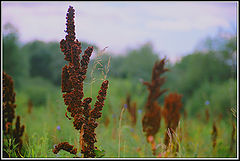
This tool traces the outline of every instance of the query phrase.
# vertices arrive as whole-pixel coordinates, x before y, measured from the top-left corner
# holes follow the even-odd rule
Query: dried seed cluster
[[[77,153],[77,149],[72,147],[74,147],[74,146],[69,144],[68,142],[63,142],[61,143],[56,146],[55,147],[53,151],[54,154],[56,154],[62,149],[71,153],[72,154],[76,154]]]
[[[162,110],[162,114],[164,118],[166,127],[168,129],[170,129],[170,132],[175,131],[178,125],[180,118],[180,110],[182,106],[181,100],[182,96],[176,93],[170,93],[169,95],[165,97],[164,102],[164,109]],[[168,145],[169,141],[169,137],[166,130],[165,136],[165,140],[164,141],[165,145]]]
[[[17,116],[17,118],[15,124],[15,128],[13,128],[13,121],[15,117],[15,107],[16,109],[15,101],[15,97],[16,93],[14,91],[14,84],[12,79],[11,76],[10,76],[4,72],[3,73],[3,129],[4,137],[6,137],[14,139],[15,141],[14,143],[18,146],[16,147],[18,148],[14,149],[17,155],[20,157],[22,146],[23,141],[22,140],[21,138],[23,134],[25,127],[23,124],[21,127],[20,120],[20,116]],[[5,151],[3,156],[8,156],[6,155],[5,155]],[[13,148],[12,146],[9,148]]]
[[[158,103],[157,99],[165,92],[166,92],[166,89],[162,90],[160,88],[163,84],[165,81],[165,77],[161,77],[161,75],[169,69],[164,68],[165,63],[165,59],[163,59],[161,60],[156,62],[154,65],[152,72],[152,78],[151,82],[142,82],[148,87],[149,93],[147,102],[145,106],[145,114],[142,119],[143,131],[146,132],[147,139],[150,136],[155,136],[155,135],[158,131],[160,127],[161,115],[161,107]]]
[[[131,100],[131,96],[129,93],[126,98],[126,103],[127,109],[131,117],[131,121],[133,126],[137,125],[136,124],[137,118],[137,116],[136,109],[137,111],[136,102],[133,102],[132,104]]]
[[[90,57],[93,51],[93,47],[88,47],[84,52],[80,61],[81,47],[81,43],[76,39],[75,41],[75,27],[74,23],[75,11],[72,6],[69,6],[68,12],[66,17],[67,21],[66,25],[67,27],[65,41],[63,38],[60,42],[60,47],[62,52],[64,52],[65,57],[64,59],[70,63],[62,68],[62,89],[64,101],[67,106],[67,110],[70,114],[73,119],[73,124],[76,130],[78,130],[83,134],[80,140],[82,147],[81,151],[84,155],[84,157],[95,157],[96,155],[94,152],[95,148],[94,144],[97,140],[96,139],[96,135],[94,131],[98,124],[96,121],[96,119],[100,118],[102,114],[101,111],[104,105],[104,100],[106,99],[106,95],[108,86],[108,80],[103,81],[101,87],[100,91],[98,93],[97,100],[92,110],[90,103],[92,102],[92,98],[88,97],[83,99],[84,95],[83,90],[83,81],[85,80]],[[56,153],[60,152],[56,148],[61,147],[65,147],[66,143],[60,143],[57,147],[52,151]],[[68,119],[72,119],[65,113],[65,114]],[[65,150],[64,148],[59,148]]]

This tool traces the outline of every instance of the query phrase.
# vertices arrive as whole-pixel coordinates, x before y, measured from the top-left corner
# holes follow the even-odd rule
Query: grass
[[[96,128],[97,140],[96,145],[100,150],[104,150],[104,158],[115,158],[119,157],[124,158],[155,158],[160,154],[162,156],[173,157],[171,153],[163,153],[165,152],[163,144],[166,127],[162,118],[161,122],[161,126],[159,131],[156,136],[157,153],[156,157],[152,155],[151,146],[146,140],[146,138],[142,130],[141,120],[144,113],[142,110],[147,96],[147,92],[144,93],[137,83],[133,92],[131,87],[131,83],[126,80],[119,80],[109,79],[110,83],[106,101],[102,112],[103,116],[98,121],[100,125]],[[75,156],[64,151],[60,151],[56,156],[52,151],[54,145],[60,142],[67,141],[79,149],[78,145],[79,139],[79,134],[74,128],[72,122],[65,117],[66,107],[63,101],[61,90],[59,89],[49,91],[49,95],[45,106],[34,106],[31,114],[27,114],[28,106],[27,108],[28,98],[26,93],[16,91],[16,102],[17,106],[15,114],[20,115],[22,124],[26,126],[23,138],[23,147],[25,150],[23,154],[23,158],[72,158]],[[208,123],[203,119],[195,118],[185,118],[181,117],[180,122],[181,131],[176,134],[183,137],[179,142],[180,148],[176,156],[176,157],[193,158],[197,157],[201,158],[216,157],[236,157],[236,152],[229,152],[232,128],[230,119],[223,120],[217,123],[218,131],[217,144],[215,150],[212,147],[211,135],[212,129],[212,122],[210,119]],[[128,92],[132,92],[132,96],[132,100],[137,102],[137,122],[134,128],[131,124],[130,115],[126,110],[121,112],[126,95]],[[99,82],[97,82],[91,85],[86,83],[84,87],[85,93],[85,97],[92,95],[94,103],[99,89]],[[108,117],[110,121],[107,127],[104,124],[104,120]],[[81,156],[79,150],[77,156]],[[91,88],[93,89],[93,93],[91,93]],[[119,140],[119,134],[121,138]]]

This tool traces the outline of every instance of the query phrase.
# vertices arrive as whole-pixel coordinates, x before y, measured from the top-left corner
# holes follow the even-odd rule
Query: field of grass
[[[215,148],[212,147],[212,124],[215,116],[211,116],[207,122],[204,113],[199,114],[199,117],[184,116],[182,113],[176,135],[172,138],[178,141],[179,150],[176,154],[170,149],[166,151],[164,143],[164,136],[166,129],[163,117],[161,120],[161,126],[155,138],[156,146],[156,155],[152,154],[151,146],[147,141],[142,129],[142,119],[144,112],[143,108],[148,94],[142,87],[140,83],[135,85],[134,88],[130,82],[126,80],[114,79],[110,79],[109,88],[106,99],[102,117],[98,120],[99,125],[96,129],[97,142],[95,144],[101,152],[100,157],[102,153],[104,158],[151,158],[162,157],[201,158],[236,157],[236,139],[233,151],[230,150],[232,131],[232,118],[222,120],[218,120],[216,124],[218,132],[217,139],[217,143]],[[73,126],[72,121],[65,118],[66,107],[63,101],[61,89],[54,88],[49,90],[46,103],[45,105],[37,106],[33,105],[32,112],[28,114],[28,95],[23,92],[16,91],[16,114],[21,117],[21,124],[25,124],[25,130],[23,136],[23,146],[24,152],[22,157],[27,158],[72,158],[76,156],[64,151],[60,151],[57,155],[51,152],[56,144],[66,141],[73,145],[79,149],[79,134]],[[131,125],[130,115],[124,106],[127,93],[132,93],[132,100],[137,103],[137,121],[135,126]],[[95,103],[98,88],[99,90],[101,79],[93,84],[84,84],[85,97],[92,96]],[[77,156],[81,157],[80,151],[78,151]]]
[[[5,27],[11,31],[3,36],[4,56],[3,89],[2,104],[3,122],[2,153],[5,158],[92,158],[96,157],[113,158],[237,158],[237,139],[238,127],[236,114],[237,108],[237,36],[233,33],[228,39],[221,36],[211,39],[207,38],[200,49],[181,57],[178,61],[172,64],[167,57],[161,59],[162,55],[156,54],[151,43],[144,44],[138,49],[132,49],[118,56],[105,52],[106,47],[101,50],[96,46],[85,42],[81,43],[76,39],[74,20],[76,11],[70,5],[66,17],[66,37],[59,42],[51,42],[33,41],[22,45],[18,39],[18,33],[11,30],[11,25]],[[94,54],[94,58],[89,58]]]

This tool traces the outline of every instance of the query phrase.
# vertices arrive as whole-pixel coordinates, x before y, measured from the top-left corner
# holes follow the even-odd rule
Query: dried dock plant
[[[4,139],[10,139],[14,140],[14,144],[16,145],[16,148],[13,149],[13,145],[12,144],[9,148],[15,152],[18,157],[20,157],[22,152],[22,146],[23,142],[21,137],[22,137],[25,127],[24,125],[21,126],[20,120],[20,116],[17,116],[17,118],[15,124],[15,128],[13,128],[13,121],[15,117],[15,107],[16,109],[15,98],[16,94],[14,91],[14,84],[12,79],[11,76],[10,76],[4,72],[3,73],[3,118],[3,129]],[[7,155],[5,151],[4,152],[4,157],[10,157],[8,153]],[[6,148],[4,144],[4,147],[2,148]]]
[[[166,92],[166,89],[161,90],[161,86],[163,85],[165,81],[165,77],[161,77],[161,75],[165,72],[169,70],[165,68],[164,67],[166,60],[165,58],[161,60],[156,62],[155,62],[154,66],[152,70],[152,78],[150,82],[143,82],[143,84],[147,86],[149,93],[148,97],[147,102],[145,105],[145,113],[142,119],[143,130],[146,134],[146,138],[150,137],[148,136],[153,136],[153,138],[158,131],[160,127],[161,115],[161,108],[157,101],[160,96],[165,92]]]
[[[29,98],[28,103],[28,113],[31,114],[32,112],[33,104],[31,100]]]
[[[104,80],[98,93],[97,100],[94,105],[94,108],[91,107],[92,98],[88,97],[83,99],[84,95],[83,90],[83,82],[86,77],[87,70],[91,55],[93,51],[93,47],[89,47],[85,50],[80,61],[81,47],[81,43],[76,39],[75,34],[75,24],[74,26],[75,11],[72,6],[69,6],[67,16],[67,21],[66,25],[67,27],[65,40],[63,39],[61,40],[60,45],[61,51],[64,52],[65,57],[64,59],[70,63],[62,68],[62,89],[64,101],[67,106],[67,110],[70,114],[70,118],[65,112],[66,117],[70,120],[73,119],[73,125],[77,131],[78,130],[80,134],[80,138],[79,142],[81,146],[81,152],[85,158],[90,158],[96,157],[95,150],[98,148],[93,145],[97,141],[96,136],[95,129],[99,124],[95,121],[102,116],[101,111],[104,105],[104,99],[105,101],[108,85],[108,80]],[[61,149],[69,152],[73,154],[77,154],[77,149],[68,143],[64,142],[57,145],[53,150],[56,155]]]
[[[15,101],[15,97],[16,93],[14,92],[14,88],[13,81],[11,77],[12,76],[10,76],[4,72],[3,73],[3,126],[4,124],[3,128],[4,134],[9,134],[11,132],[12,126],[13,121],[15,117],[15,107],[16,109]]]
[[[167,131],[170,130],[171,134],[175,131],[178,125],[180,118],[180,110],[182,106],[182,104],[181,100],[182,96],[176,93],[171,93],[167,96],[165,96],[164,103],[164,109],[162,110],[162,114],[164,118],[166,127],[165,139],[164,140],[165,145],[168,146],[169,142],[169,137]]]
[[[213,123],[212,129],[213,127],[212,134],[212,143],[213,149],[215,149],[217,141],[218,131],[215,120]]]
[[[209,114],[209,110],[207,109],[205,109],[205,112],[206,122],[210,121],[209,120],[210,115]]]
[[[132,126],[135,126],[136,125],[137,117],[136,109],[137,111],[136,102],[131,102],[131,96],[129,93],[126,98],[126,103],[127,109],[130,115],[131,119]]]
[[[232,131],[231,138],[230,151],[233,152],[236,138],[235,136],[236,130],[236,126],[234,122],[232,122]]]

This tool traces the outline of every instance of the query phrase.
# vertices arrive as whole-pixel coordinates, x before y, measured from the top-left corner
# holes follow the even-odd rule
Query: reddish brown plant
[[[84,157],[95,157],[96,155],[94,151],[96,148],[93,143],[97,142],[96,138],[95,129],[99,124],[95,121],[102,116],[101,111],[104,105],[104,99],[105,101],[108,85],[108,81],[106,80],[102,82],[101,88],[98,93],[97,100],[92,110],[91,106],[92,98],[88,97],[83,99],[84,95],[83,90],[83,81],[85,80],[90,57],[93,51],[93,47],[88,47],[84,52],[80,61],[81,47],[81,43],[76,39],[75,41],[75,30],[74,19],[75,11],[72,6],[69,6],[67,17],[67,21],[66,25],[67,27],[65,40],[63,39],[61,40],[60,45],[61,51],[64,52],[65,60],[70,63],[62,68],[62,89],[64,101],[67,106],[67,110],[70,114],[70,118],[67,114],[65,114],[68,119],[73,119],[73,124],[76,130],[79,130],[80,134],[80,145],[82,146],[81,153],[84,154]],[[53,152],[58,153],[59,151],[61,149],[66,150],[66,148],[58,148],[60,147],[65,147],[62,145],[68,145],[65,143],[61,143],[53,149]]]
[[[55,147],[53,151],[54,154],[57,154],[61,149],[62,151],[62,149],[71,153],[72,154],[76,154],[77,153],[77,149],[72,147],[74,147],[74,146],[69,144],[68,142],[63,142],[61,143],[56,146]]]
[[[218,130],[216,126],[216,122],[214,120],[213,125],[212,138],[212,142],[213,150],[216,146],[218,133]]]
[[[33,106],[33,104],[31,100],[29,98],[28,103],[28,113],[31,114]]]
[[[14,84],[12,79],[11,76],[10,76],[4,72],[3,73],[3,130],[4,138],[10,138],[15,140],[14,143],[15,144],[17,145],[15,150],[13,147],[14,146],[8,147],[15,151],[18,157],[20,157],[23,142],[21,138],[23,134],[25,126],[23,124],[21,127],[20,122],[20,116],[17,116],[16,122],[15,124],[15,128],[13,128],[13,121],[15,117],[15,107],[16,109],[15,101],[15,97],[16,93],[14,91]],[[7,156],[4,150],[4,157],[8,157],[8,154]]]
[[[176,130],[177,127],[180,119],[180,110],[182,106],[181,100],[182,96],[176,93],[171,93],[167,96],[165,96],[164,103],[164,109],[162,110],[162,114],[164,118],[165,122],[165,123],[167,130],[169,129],[171,133]],[[166,130],[164,142],[167,147],[169,143],[169,137],[167,132]]]
[[[161,115],[161,108],[159,104],[158,103],[158,99],[165,91],[166,93],[166,89],[162,90],[161,91],[161,86],[163,85],[165,81],[165,77],[161,77],[161,75],[169,69],[164,68],[165,62],[165,58],[161,60],[156,62],[154,65],[152,72],[152,77],[151,82],[143,82],[143,84],[147,86],[149,91],[149,93],[146,105],[145,106],[145,113],[142,119],[143,130],[146,134],[146,138],[150,137],[148,136],[153,136],[153,138],[158,131],[160,127]]]
[[[223,114],[221,113],[218,115],[217,122],[221,122],[222,118],[223,118]]]
[[[187,111],[186,110],[185,108],[184,110],[184,114],[183,114],[185,121],[187,119],[188,115]]]
[[[3,128],[4,134],[9,134],[10,132],[11,127],[12,129],[12,124],[15,117],[15,107],[16,109],[15,101],[15,97],[16,93],[14,92],[14,88],[13,81],[11,77],[12,76],[10,76],[4,72],[3,73]]]
[[[25,127],[23,124],[21,127],[20,122],[20,116],[17,116],[17,119],[15,125],[15,129],[13,131],[13,138],[15,138],[15,143],[17,143],[17,147],[19,152],[21,153],[22,146],[23,142],[21,138],[23,135],[23,134]]]
[[[108,116],[106,116],[104,120],[104,123],[105,127],[109,127],[108,126],[110,122],[110,120]]]
[[[208,109],[205,109],[205,114],[206,120],[208,123],[209,120],[209,116],[210,118],[209,113]]]
[[[235,137],[236,130],[236,126],[234,122],[232,122],[232,131],[231,138],[230,151],[233,152],[236,138]]]
[[[132,124],[134,127],[136,125],[137,117],[136,109],[137,111],[136,106],[136,102],[131,103],[131,97],[129,93],[126,98],[126,103],[127,109],[130,115]]]

